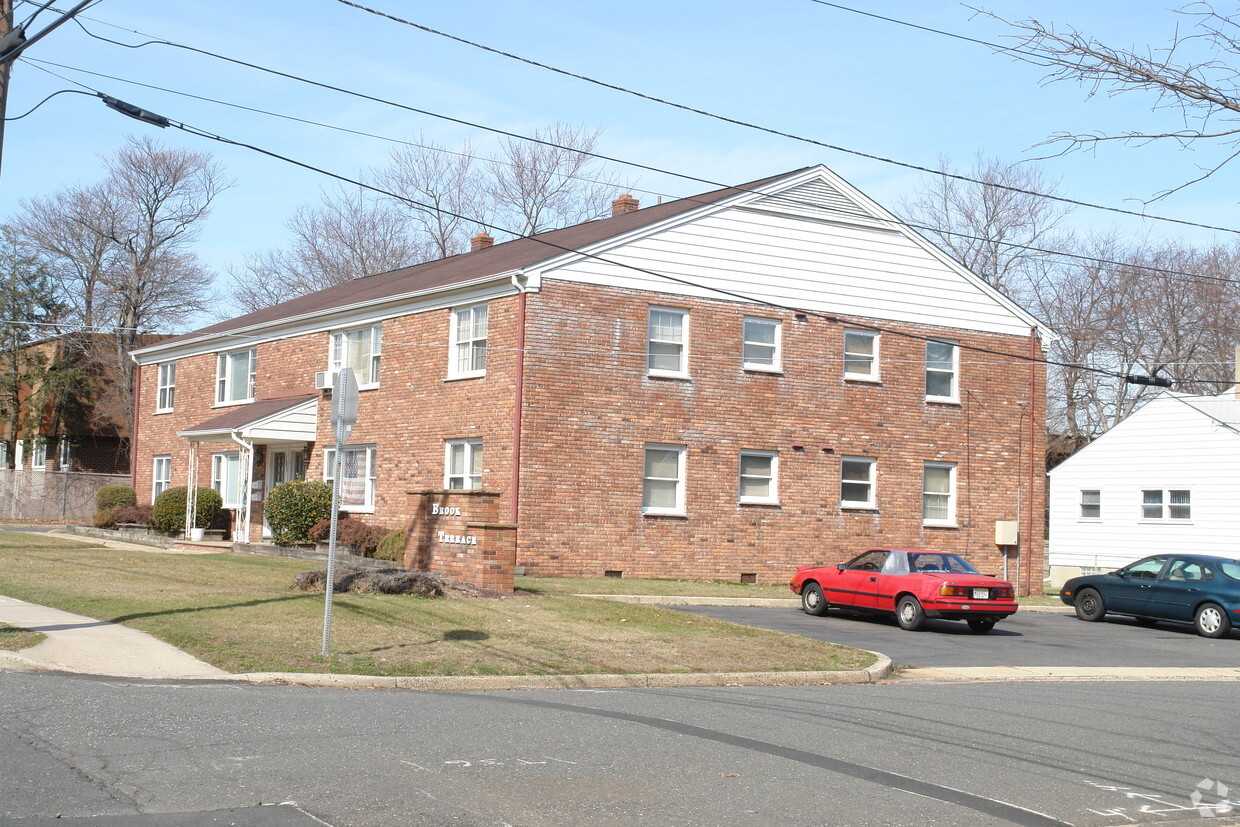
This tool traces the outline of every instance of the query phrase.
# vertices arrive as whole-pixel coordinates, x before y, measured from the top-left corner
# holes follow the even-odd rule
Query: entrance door
[[[302,447],[270,447],[267,452],[266,467],[266,484],[263,494],[264,501],[274,487],[284,482],[305,479],[305,462]],[[263,531],[263,539],[271,539],[271,534],[264,508]]]

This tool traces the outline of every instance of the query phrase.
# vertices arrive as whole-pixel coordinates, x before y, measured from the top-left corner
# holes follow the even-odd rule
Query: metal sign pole
[[[356,422],[358,402],[358,388],[352,369],[345,367],[338,373],[334,385],[330,419],[335,439],[332,480],[333,478],[328,558],[325,588],[325,603],[322,646],[322,656],[328,656],[330,636],[332,604],[334,585],[335,557],[340,499],[342,464],[342,447],[349,437]]]

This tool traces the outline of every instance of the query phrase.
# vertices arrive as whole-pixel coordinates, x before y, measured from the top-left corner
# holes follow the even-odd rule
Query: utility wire
[[[879,218],[874,220],[893,226],[907,226],[920,231],[973,241],[997,244],[1005,248],[1077,260],[1091,264],[1097,263],[1178,277],[1240,285],[1240,279],[1174,270],[1134,262],[1100,258],[1088,255],[981,237],[906,220],[894,221]],[[466,155],[442,148],[322,123],[307,119],[228,102],[45,60],[25,58],[27,63],[67,82],[77,82],[44,68],[51,66],[207,102],[323,128],[460,156]],[[608,156],[600,155],[549,142],[424,110],[413,110],[419,113],[526,141],[537,142],[550,147],[576,152],[598,159],[720,188],[744,189],[724,183]],[[633,187],[633,191],[674,198],[669,194]],[[807,206],[817,206],[782,195],[783,200]],[[566,176],[593,183],[599,182],[578,176]],[[389,101],[384,102],[394,106],[403,106]],[[99,38],[112,43],[117,42],[106,38]],[[263,71],[275,71],[258,67]],[[225,60],[230,58],[215,56]]]
[[[813,3],[843,11],[868,17],[882,21],[892,23],[926,32],[980,45],[1003,52],[1015,54],[1042,60],[1042,56],[1035,53],[982,40],[947,31],[925,26],[894,18],[822,0],[809,0]]]
[[[1037,192],[999,183],[982,181],[957,173],[934,169],[805,137],[668,100],[556,67],[457,36],[348,0],[336,0],[342,4],[414,28],[519,62],[601,87],[723,122],[856,156],[908,169],[974,184],[982,184],[1007,191],[1031,195],[1077,206],[1117,213],[1149,220],[1156,220],[1240,235],[1240,229],[1217,226],[1097,204],[1063,196]]]

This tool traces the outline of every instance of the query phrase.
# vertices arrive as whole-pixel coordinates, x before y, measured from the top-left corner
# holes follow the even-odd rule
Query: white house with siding
[[[1166,390],[1072,457],[1050,471],[1048,556],[1054,585],[1078,574],[1112,570],[1142,557],[1158,552],[1187,552],[1240,557],[1240,400],[1233,390],[1221,396],[1190,396]]]

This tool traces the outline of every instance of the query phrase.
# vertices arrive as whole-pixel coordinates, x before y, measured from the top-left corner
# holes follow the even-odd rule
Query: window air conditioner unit
[[[322,390],[329,390],[333,389],[336,377],[335,371],[319,371],[315,373],[315,388]]]

